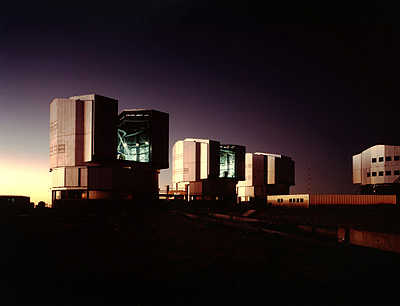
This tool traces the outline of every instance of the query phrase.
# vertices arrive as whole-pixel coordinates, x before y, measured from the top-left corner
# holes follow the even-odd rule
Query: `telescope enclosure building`
[[[295,184],[295,163],[290,157],[282,155],[267,153],[246,153],[245,160],[245,180],[239,181],[236,188],[237,188],[238,201],[243,202],[247,202],[259,199],[265,199],[267,195],[280,195],[289,194],[289,187]]]
[[[120,200],[149,199],[156,198],[158,194],[158,180],[159,170],[168,167],[168,130],[169,124],[168,114],[152,110],[125,110],[118,117],[118,100],[94,94],[53,99],[50,104],[50,161],[52,204],[74,205],[80,201],[97,200]]]
[[[218,141],[206,139],[185,138],[187,139],[177,141],[174,145],[172,152],[172,187],[174,190],[187,192],[188,199],[233,200],[236,196],[235,186],[238,181],[244,178],[245,172],[244,165],[245,147],[240,145],[230,144],[222,144]]]

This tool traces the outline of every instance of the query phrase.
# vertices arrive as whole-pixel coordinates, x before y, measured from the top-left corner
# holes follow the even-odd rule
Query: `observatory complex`
[[[94,94],[56,98],[50,102],[49,149],[52,202],[53,207],[94,203],[130,200],[150,200],[159,198],[158,182],[160,170],[169,168],[169,114],[149,109],[125,109],[118,114],[118,100]],[[209,139],[186,138],[175,143],[172,149],[172,189],[166,194],[185,196],[187,200],[223,200],[227,202],[248,202],[260,200],[276,201],[277,205],[287,204],[293,206],[308,202],[306,195],[289,195],[289,188],[295,184],[295,163],[290,157],[271,153],[246,153],[246,146],[234,144],[223,144],[218,141]],[[366,195],[396,195],[400,199],[400,146],[386,145],[375,145],[353,156],[353,184],[360,186],[360,193]],[[344,201],[357,202],[360,198],[343,197],[334,197],[337,202]],[[363,198],[359,205],[365,203]]]
[[[74,204],[114,200],[157,199],[158,195],[158,179],[160,170],[169,168],[168,154],[169,144],[169,114],[155,110],[141,109],[128,109],[118,113],[118,100],[94,94],[79,96],[53,99],[50,104],[50,162],[52,206],[57,207]],[[289,194],[289,187],[294,184],[294,161],[289,157],[277,154],[261,153],[246,153],[245,146],[234,144],[221,144],[218,140],[188,138],[175,142],[172,152],[172,191],[185,193],[188,200],[201,199],[208,200],[247,201],[264,198],[268,195]]]
[[[75,203],[80,201],[100,200],[114,200],[151,199],[158,197],[158,182],[159,170],[168,168],[169,114],[153,110],[136,109],[123,111],[118,116],[118,100],[94,94],[86,95],[52,99],[50,106],[50,163],[52,202],[53,206]]]

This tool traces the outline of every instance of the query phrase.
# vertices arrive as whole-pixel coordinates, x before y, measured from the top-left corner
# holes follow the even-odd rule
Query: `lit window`
[[[379,157],[379,162],[383,162],[384,158],[383,157]]]
[[[372,158],[372,163],[375,163],[377,161],[376,158]]]
[[[400,175],[400,170],[394,170],[394,175]]]
[[[394,156],[394,160],[396,161],[400,160],[400,156]]]
[[[372,176],[376,176],[378,174],[376,172],[372,172]]]
[[[386,171],[385,174],[387,176],[391,176],[391,171]]]
[[[369,172],[367,172],[367,177],[370,177],[371,175],[371,173]]]
[[[383,176],[384,175],[384,171],[379,171],[379,176]]]
[[[391,159],[392,161],[391,156],[386,156],[385,161],[391,161]]]

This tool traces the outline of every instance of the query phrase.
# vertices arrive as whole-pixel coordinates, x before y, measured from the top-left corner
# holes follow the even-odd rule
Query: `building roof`
[[[396,147],[400,148],[400,145],[384,144],[378,144],[374,145],[363,150],[359,153],[352,155],[355,156],[365,152],[369,150],[371,150],[378,147]]]
[[[69,97],[69,99],[78,100],[86,100],[84,101],[91,100],[95,100],[99,98],[101,99],[101,98],[109,100],[118,101],[118,100],[113,98],[100,95],[94,93],[92,94],[83,95],[77,96],[73,96]]]
[[[271,156],[281,158],[282,156],[282,155],[270,153],[256,152],[254,153],[249,153],[251,154],[258,155]]]

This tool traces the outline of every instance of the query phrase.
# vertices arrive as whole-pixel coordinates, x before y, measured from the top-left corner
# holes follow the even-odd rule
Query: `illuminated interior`
[[[124,121],[122,125],[117,129],[118,138],[117,155],[117,159],[141,162],[150,162],[150,132],[148,122],[144,121],[135,122],[129,121]]]
[[[235,178],[235,150],[229,146],[222,146],[221,144],[220,149],[220,177],[231,178]]]

